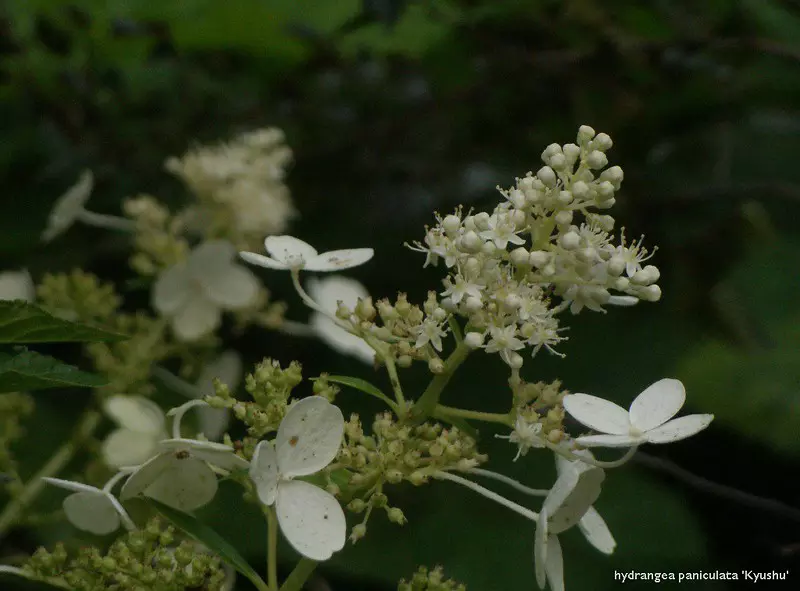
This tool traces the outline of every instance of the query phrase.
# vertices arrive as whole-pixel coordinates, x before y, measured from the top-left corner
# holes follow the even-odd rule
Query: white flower
[[[594,507],[589,507],[578,522],[578,527],[589,543],[601,552],[608,555],[612,554],[616,546],[616,542],[606,523]],[[581,472],[592,469],[592,466],[579,460],[570,461],[559,454],[555,454],[557,472],[559,476],[568,471],[576,471]],[[578,455],[593,459],[594,457],[589,450],[580,450],[572,452]]]
[[[163,315],[171,318],[173,331],[182,342],[195,340],[215,330],[220,324],[222,310],[237,310],[251,305],[258,295],[259,283],[253,272],[233,262],[237,252],[231,243],[220,239],[201,244],[192,251],[187,260],[171,267],[161,274],[153,287],[152,300],[154,308]]]
[[[545,447],[542,435],[542,424],[538,422],[530,422],[520,415],[518,415],[515,422],[515,427],[511,434],[506,436],[496,435],[497,438],[504,439],[508,439],[510,443],[517,444],[519,447],[518,452],[513,461],[517,461],[521,456],[525,456],[531,448],[541,448]]]
[[[213,381],[216,377],[233,391],[238,386],[242,376],[242,359],[236,351],[230,350],[223,353],[204,367],[196,383],[196,398],[201,399],[215,394]],[[200,432],[210,440],[217,440],[222,437],[230,421],[230,410],[226,408],[215,408],[205,405],[201,405],[198,410]]]
[[[481,293],[483,286],[467,280],[461,275],[455,275],[455,282],[447,277],[444,281],[446,288],[441,295],[446,296],[450,296],[454,304],[458,304],[468,297],[476,298],[479,302],[482,298]]]
[[[235,454],[233,448],[222,444],[188,439],[170,439],[159,442],[159,454],[137,468],[126,482],[121,491],[120,498],[124,500],[143,495],[154,499],[182,511],[192,511],[209,503],[215,495],[218,487],[217,478],[211,465],[226,470],[247,468],[248,462]]]
[[[129,530],[137,529],[120,503],[111,493],[110,488],[119,478],[114,478],[102,489],[76,482],[43,476],[42,480],[50,484],[74,492],[63,500],[63,508],[67,518],[76,528],[99,535],[104,535],[117,530],[121,522]]]
[[[87,170],[81,174],[78,181],[57,200],[47,222],[47,226],[41,237],[44,242],[49,242],[63,233],[79,219],[92,192],[94,179],[91,171]]]
[[[374,251],[370,248],[361,248],[330,251],[320,254],[311,246],[303,241],[288,235],[270,236],[265,239],[265,248],[270,256],[266,256],[250,252],[240,252],[241,258],[250,263],[271,269],[284,270],[304,270],[321,272],[338,271],[358,266],[368,261],[373,257]]]
[[[334,315],[340,302],[350,309],[355,307],[359,299],[366,299],[370,295],[364,286],[356,280],[335,275],[320,279],[312,278],[308,283],[308,291],[312,298],[325,310]],[[310,324],[317,336],[332,348],[343,353],[352,355],[367,363],[372,363],[376,353],[364,340],[340,327],[328,316],[316,311],[311,316]]]
[[[524,343],[516,337],[517,329],[515,323],[504,327],[496,326],[490,326],[490,338],[485,347],[486,353],[499,353],[501,358],[508,364],[512,365],[511,353],[524,348]]]
[[[549,582],[551,591],[564,591],[563,560],[561,548],[557,535],[573,526],[579,522],[599,496],[605,475],[602,469],[587,465],[585,469],[567,470],[560,474],[545,500],[536,525],[534,556],[537,583],[540,588],[544,588],[545,582]]]
[[[159,441],[167,437],[164,412],[155,402],[140,396],[130,396],[118,395],[107,398],[103,404],[104,411],[119,427],[104,440],[101,449],[104,460],[108,465],[114,467],[133,466],[141,464],[151,458],[156,452]]]
[[[344,430],[344,420],[340,410],[322,397],[312,396],[294,404],[281,423],[274,443],[265,440],[259,443],[252,458],[250,476],[256,486],[259,499],[267,506],[275,505],[281,530],[293,547],[303,556],[317,561],[326,560],[345,545],[346,525],[343,510],[334,496],[315,485],[292,478],[313,474],[325,468],[338,453]]]
[[[415,348],[420,348],[429,343],[438,351],[442,351],[443,346],[442,341],[442,337],[446,335],[446,331],[443,330],[439,322],[429,316],[418,326],[415,329],[417,333],[417,339],[415,343]]]
[[[9,271],[0,273],[0,300],[23,300],[31,303],[35,298],[35,287],[31,277],[26,269],[21,271]]]
[[[626,447],[639,445],[645,443],[666,443],[681,440],[697,433],[707,427],[714,418],[712,414],[697,414],[669,420],[678,412],[685,402],[685,389],[680,381],[673,379],[662,379],[645,389],[633,402],[628,411],[609,401],[587,394],[572,394],[565,396],[563,401],[565,410],[582,424],[603,434],[583,436],[576,439],[577,443],[586,447],[602,446],[607,447]]]
[[[503,213],[496,213],[488,217],[488,229],[479,233],[480,237],[486,240],[492,240],[497,248],[502,249],[506,249],[508,242],[517,245],[525,244],[525,240],[519,236],[514,222],[510,215]]]

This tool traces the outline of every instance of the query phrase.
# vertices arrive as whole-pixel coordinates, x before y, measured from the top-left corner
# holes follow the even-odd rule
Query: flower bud
[[[493,241],[488,241],[483,244],[481,251],[482,253],[489,257],[491,257],[495,254],[498,249]]]
[[[656,266],[652,265],[648,265],[644,267],[643,271],[648,274],[648,279],[649,279],[648,283],[653,283],[657,281],[660,277],[660,271]]]
[[[356,315],[361,319],[365,321],[371,321],[375,318],[377,311],[370,296],[362,299],[360,297],[356,305],[355,310]]]
[[[589,187],[586,182],[579,180],[572,184],[571,192],[573,197],[581,199],[586,198],[589,194]]]
[[[569,191],[560,191],[558,198],[559,203],[566,205],[570,204],[573,200],[573,194]]]
[[[357,498],[350,501],[347,505],[347,509],[356,514],[361,513],[366,509],[367,503],[362,499]]]
[[[485,212],[480,212],[474,216],[474,222],[477,229],[481,231],[485,231],[489,229],[489,225],[490,215]]]
[[[404,525],[407,521],[407,520],[402,510],[396,507],[391,508],[387,509],[387,514],[389,521],[399,525]]]
[[[513,206],[517,209],[522,209],[526,207],[527,203],[525,195],[521,190],[517,189],[512,189],[509,193],[508,199]]]
[[[616,199],[615,198],[611,198],[604,201],[600,201],[596,202],[596,207],[599,209],[609,209],[613,207],[616,201]]]
[[[613,142],[611,138],[608,134],[602,132],[597,134],[591,143],[591,147],[595,150],[605,152],[613,146]]]
[[[598,200],[606,200],[613,197],[615,192],[615,189],[612,183],[608,181],[603,181],[596,186]]]
[[[570,231],[560,236],[559,242],[562,247],[567,250],[572,250],[576,248],[580,245],[580,237],[575,231]]]
[[[661,290],[659,286],[655,284],[647,286],[643,291],[642,298],[648,300],[646,301],[654,302],[658,301],[661,297]]]
[[[430,359],[428,363],[429,370],[434,374],[440,374],[444,372],[444,363],[439,357],[435,357]]]
[[[403,478],[403,475],[401,471],[394,469],[390,469],[385,472],[385,477],[387,481],[392,484],[397,484],[401,482]]]
[[[397,365],[402,368],[407,368],[412,366],[413,360],[412,356],[406,355],[402,355],[397,358]]]
[[[556,186],[557,181],[557,177],[555,173],[552,168],[548,166],[544,166],[537,172],[537,176],[542,182],[546,186],[551,188]]]
[[[476,312],[481,309],[482,309],[483,305],[481,300],[473,296],[469,296],[466,300],[465,304],[465,308],[467,312],[472,313]]]
[[[619,291],[623,291],[627,290],[630,285],[629,279],[625,277],[619,277],[613,282],[614,289]]]
[[[427,475],[420,471],[415,471],[409,476],[409,480],[413,485],[418,486],[427,483],[428,479]]]
[[[513,369],[519,369],[523,366],[524,362],[522,356],[515,352],[510,352],[508,355],[508,365]]]
[[[573,212],[569,210],[564,210],[558,212],[554,217],[555,221],[558,226],[563,226],[570,225],[573,219]]]
[[[554,154],[550,159],[549,165],[555,170],[561,170],[566,167],[567,163],[566,159],[564,155],[559,153],[560,154]]]
[[[613,184],[615,188],[619,188],[619,186],[624,178],[624,174],[622,168],[619,166],[613,166],[604,171],[600,176],[600,180],[607,180]]]
[[[511,251],[509,257],[512,263],[516,266],[521,266],[529,264],[529,253],[524,247],[519,247]]]
[[[563,146],[563,153],[569,166],[574,165],[580,155],[580,147],[572,143],[568,143]]]
[[[451,214],[445,217],[442,221],[442,227],[447,234],[450,235],[454,234],[458,231],[461,226],[461,220],[457,215]]]
[[[555,143],[549,144],[542,153],[541,156],[542,161],[546,164],[550,164],[550,160],[553,156],[562,152],[562,148],[559,144]]]
[[[608,162],[607,158],[604,153],[598,150],[594,150],[588,154],[585,161],[590,168],[595,170],[600,169],[606,166]]]
[[[365,536],[367,529],[365,524],[361,523],[356,525],[352,528],[350,536],[350,540],[354,543],[361,539]]]
[[[596,134],[595,130],[591,127],[587,125],[581,125],[578,131],[577,138],[578,145],[582,145],[594,138]]]
[[[476,349],[480,347],[483,343],[484,339],[484,334],[477,332],[468,332],[464,338],[464,342],[466,346],[472,349]]]
[[[459,242],[459,248],[465,252],[472,253],[478,252],[484,243],[475,231],[467,231],[461,238]]]

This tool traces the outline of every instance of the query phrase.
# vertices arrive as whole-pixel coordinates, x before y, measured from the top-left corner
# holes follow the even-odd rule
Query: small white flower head
[[[152,299],[153,307],[161,314],[170,318],[174,333],[181,341],[193,341],[215,330],[220,324],[222,310],[238,310],[251,305],[257,297],[260,283],[252,272],[235,262],[236,250],[231,243],[221,240],[213,240],[201,244],[192,251],[187,260],[170,267],[160,275],[153,288]]]
[[[367,262],[373,257],[374,251],[370,248],[349,249],[330,251],[320,254],[313,247],[301,240],[287,235],[270,236],[265,239],[265,248],[270,256],[249,252],[240,252],[241,258],[247,262],[270,269],[283,270],[301,270],[323,272],[339,271],[358,266]]]
[[[107,490],[76,482],[43,476],[42,480],[49,484],[74,492],[63,500],[63,508],[67,518],[76,528],[98,535],[105,535],[117,530],[122,522],[127,529],[132,530],[136,528],[120,502]]]
[[[0,300],[21,300],[31,302],[35,300],[35,286],[31,277],[26,269],[21,271],[9,271],[0,273]]]
[[[499,353],[500,356],[508,365],[513,366],[513,361],[514,357],[513,352],[524,348],[524,344],[521,340],[517,338],[517,327],[514,323],[504,327],[498,326],[492,326],[489,332],[490,338],[485,347],[486,353]]]
[[[243,371],[241,357],[236,351],[230,350],[223,353],[204,367],[196,383],[197,399],[215,395],[213,380],[216,378],[229,387],[233,392],[241,381]],[[198,409],[198,416],[200,431],[207,439],[214,441],[219,440],[227,428],[230,421],[231,413],[228,408],[214,408],[202,404]]]
[[[662,379],[645,389],[633,402],[628,411],[609,401],[587,394],[571,394],[564,397],[564,408],[571,416],[584,425],[602,434],[578,437],[575,442],[586,447],[626,447],[635,446],[645,443],[669,443],[689,437],[708,427],[715,416],[708,414],[698,414],[672,419],[685,402],[685,390],[682,383],[675,379]]]
[[[354,279],[333,275],[322,279],[312,278],[308,283],[309,294],[323,309],[328,311],[331,315],[335,315],[340,302],[350,310],[354,309],[359,299],[365,299],[370,296],[365,287]],[[372,363],[376,352],[362,339],[337,325],[330,316],[314,311],[310,320],[311,326],[319,338],[332,348],[344,354],[351,355],[367,363]]]
[[[339,450],[344,430],[344,420],[340,410],[322,397],[312,396],[294,404],[281,422],[274,442],[262,441],[257,446],[251,462],[250,477],[256,486],[259,499],[267,506],[275,505],[281,531],[293,547],[303,556],[318,561],[327,560],[335,552],[343,548],[346,538],[346,525],[344,513],[337,499],[328,492],[312,484],[293,478],[313,474],[325,468],[335,457]]]
[[[587,465],[585,469],[567,470],[560,474],[545,500],[536,525],[534,555],[537,583],[543,589],[547,581],[552,591],[564,591],[563,562],[562,552],[557,535],[578,523],[599,496],[605,475],[602,469]]]
[[[517,461],[521,456],[525,456],[531,448],[543,448],[545,446],[542,434],[542,424],[536,420],[532,422],[527,420],[522,416],[518,415],[515,422],[515,427],[511,434],[506,436],[496,435],[497,438],[508,439],[510,443],[518,445],[519,449],[513,461]]]
[[[120,427],[108,435],[101,447],[103,459],[108,465],[116,468],[139,465],[152,457],[156,452],[159,442],[167,436],[164,413],[156,403],[144,397],[117,395],[106,399],[103,404],[104,412]]]
[[[417,334],[417,338],[414,345],[415,348],[420,348],[429,343],[437,351],[441,352],[443,348],[442,337],[446,336],[446,331],[442,328],[441,323],[432,317],[427,317],[419,326],[415,327]]]
[[[79,219],[90,196],[93,188],[94,179],[91,171],[86,170],[81,175],[76,183],[56,201],[48,219],[47,226],[41,237],[42,241],[49,242],[62,234]]]
[[[211,466],[226,470],[243,469],[248,466],[247,461],[235,454],[232,447],[217,443],[188,439],[170,439],[159,442],[157,455],[137,468],[122,487],[120,498],[124,500],[141,495],[152,498],[181,511],[192,511],[209,503],[215,496],[218,486],[216,475]]]
[[[577,525],[589,543],[602,553],[609,555],[613,553],[616,546],[616,542],[606,523],[594,507],[589,507],[579,521]],[[555,454],[557,472],[559,476],[570,471],[580,472],[592,469],[592,466],[579,460],[568,460],[559,454]],[[573,451],[577,455],[593,459],[594,457],[589,450]]]

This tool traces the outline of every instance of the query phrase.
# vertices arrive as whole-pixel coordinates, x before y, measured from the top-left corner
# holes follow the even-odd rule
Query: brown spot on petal
[[[299,440],[299,436],[295,435],[289,440],[289,444],[293,447],[295,447],[297,444]]]
[[[175,457],[180,460],[189,459],[190,455],[189,451],[185,450],[180,450],[175,453]]]

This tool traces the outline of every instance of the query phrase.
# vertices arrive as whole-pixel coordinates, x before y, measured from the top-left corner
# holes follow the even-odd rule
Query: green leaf
[[[362,379],[348,376],[335,376],[326,376],[327,381],[351,387],[382,400],[392,408],[395,408],[396,404],[379,389],[377,387]]]
[[[123,340],[127,337],[121,334],[108,331],[102,329],[57,318],[35,305],[22,301],[0,301],[0,344],[10,344],[56,342],[82,342],[115,341]]]
[[[236,548],[212,529],[192,516],[172,508],[154,499],[148,499],[149,503],[153,505],[162,515],[168,519],[177,527],[196,540],[202,543],[217,554],[224,561],[249,580],[259,589],[264,589],[268,586],[241,555]]]
[[[100,376],[82,371],[73,366],[61,362],[54,358],[31,351],[24,350],[14,354],[0,353],[0,392],[15,392],[67,387],[81,387],[92,388],[106,385],[107,381]]]

